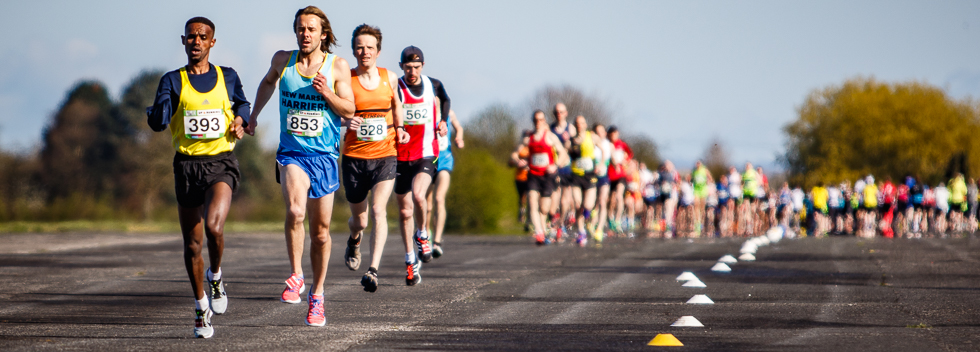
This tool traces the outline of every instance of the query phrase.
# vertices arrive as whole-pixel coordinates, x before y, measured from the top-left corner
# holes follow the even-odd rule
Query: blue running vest
[[[301,75],[296,66],[299,51],[293,51],[288,62],[281,75],[279,84],[280,96],[279,110],[280,114],[280,142],[277,153],[296,152],[304,154],[328,154],[336,158],[339,154],[339,130],[341,123],[340,119],[329,107],[324,97],[311,86],[315,76],[308,77]],[[322,134],[315,136],[308,136],[298,135],[290,131],[290,124],[295,125],[297,121],[291,121],[294,117],[322,113]],[[328,78],[328,85],[331,91],[335,90],[335,83],[332,75],[333,65],[337,57],[335,54],[326,54],[319,72]]]

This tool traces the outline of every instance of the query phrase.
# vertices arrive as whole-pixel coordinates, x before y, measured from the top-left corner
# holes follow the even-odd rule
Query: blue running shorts
[[[440,153],[438,157],[437,164],[436,173],[442,171],[446,171],[452,173],[454,166],[454,161],[453,154],[447,150]]]
[[[308,194],[308,198],[321,198],[338,190],[340,185],[339,180],[337,158],[328,154],[307,154],[292,152],[287,152],[283,153],[277,153],[276,160],[279,165],[295,165],[304,170],[310,179],[310,188]]]

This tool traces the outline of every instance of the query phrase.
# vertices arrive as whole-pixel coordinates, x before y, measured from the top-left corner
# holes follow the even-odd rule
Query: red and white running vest
[[[398,154],[397,161],[412,161],[428,157],[435,157],[439,153],[437,125],[440,117],[438,113],[436,101],[431,81],[428,77],[423,75],[420,79],[423,86],[423,92],[421,96],[414,96],[402,78],[398,82],[398,90],[403,106],[405,131],[410,134],[409,143],[397,145]]]

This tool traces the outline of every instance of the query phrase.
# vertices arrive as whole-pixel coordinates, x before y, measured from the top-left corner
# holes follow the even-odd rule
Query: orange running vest
[[[387,131],[384,139],[380,141],[367,141],[359,140],[356,130],[348,129],[345,135],[343,155],[361,159],[378,159],[391,156],[397,156],[395,141],[396,132],[394,126],[392,106],[392,100],[395,93],[389,82],[388,70],[379,67],[380,82],[374,90],[366,90],[360,83],[355,69],[351,69],[351,85],[355,102],[355,116],[365,119],[374,118],[385,118]]]

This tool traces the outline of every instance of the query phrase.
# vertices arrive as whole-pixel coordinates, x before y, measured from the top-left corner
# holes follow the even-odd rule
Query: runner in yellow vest
[[[223,231],[233,193],[239,184],[240,176],[237,160],[232,152],[236,141],[244,136],[243,124],[250,116],[250,107],[237,74],[233,69],[209,64],[209,51],[215,44],[213,22],[203,17],[194,17],[186,22],[182,39],[188,59],[186,66],[165,74],[161,79],[153,106],[147,109],[148,125],[155,131],[162,131],[169,125],[176,154],[174,160],[175,186],[179,218],[184,244],[184,262],[196,300],[195,337],[208,338],[213,335],[212,314],[222,314],[226,311],[227,301],[220,269],[223,249]],[[201,249],[206,235],[210,267],[205,274]]]

